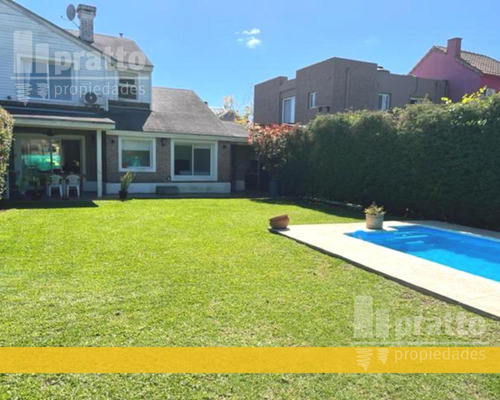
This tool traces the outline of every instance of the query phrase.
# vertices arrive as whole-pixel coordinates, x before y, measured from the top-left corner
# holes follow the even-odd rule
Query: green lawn
[[[389,308],[392,317],[423,317],[427,319],[465,312],[468,318],[476,316],[458,307],[425,295],[279,236],[267,232],[267,219],[275,214],[289,213],[294,224],[355,222],[361,215],[336,208],[311,206],[305,203],[277,203],[245,199],[174,199],[166,200],[99,201],[95,207],[16,209],[0,212],[0,346],[359,346],[353,335],[353,300],[356,295],[373,296],[376,308]],[[0,379],[0,398],[133,398],[162,399],[169,398],[328,399],[393,399],[417,397],[421,399],[475,399],[498,398],[500,387],[499,375],[93,375],[2,375]],[[402,339],[409,346],[422,341],[469,344],[472,340],[495,346],[500,345],[499,322],[485,319],[485,332],[476,337],[459,338],[433,332]],[[385,344],[392,344],[393,336]]]

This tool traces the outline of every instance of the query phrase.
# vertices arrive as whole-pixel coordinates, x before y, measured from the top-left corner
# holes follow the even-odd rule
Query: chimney
[[[80,21],[80,28],[79,26],[80,33],[79,37],[83,40],[89,43],[94,43],[94,21],[96,14],[96,7],[80,4],[77,8],[77,14]]]
[[[460,38],[453,38],[448,40],[447,47],[447,51],[448,55],[449,55],[456,58],[461,56],[461,45],[462,39]]]

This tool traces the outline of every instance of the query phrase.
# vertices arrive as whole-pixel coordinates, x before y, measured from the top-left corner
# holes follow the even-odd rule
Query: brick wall
[[[160,182],[169,182],[168,178],[170,175],[170,147],[171,143],[170,139],[162,139],[166,142],[164,147],[162,148],[161,139],[157,138],[156,141],[156,172],[136,172],[134,182],[137,183]],[[123,172],[119,172],[119,156],[118,152],[119,147],[118,143],[119,139],[118,136],[110,135],[106,135],[106,142],[105,146],[106,150],[105,158],[106,166],[106,175],[103,179],[109,183],[118,183]]]
[[[135,172],[136,177],[134,183],[169,182],[169,177],[171,174],[170,165],[171,143],[171,139],[163,139],[166,142],[163,148],[161,144],[161,139],[156,139],[156,172]],[[124,172],[119,172],[118,136],[110,135],[106,135],[105,142],[105,163],[106,161],[104,181],[108,183],[118,183]],[[218,141],[218,157],[217,161],[218,177],[219,182],[231,182],[231,142],[227,141]]]
[[[231,182],[231,146],[230,142],[224,141],[220,141],[218,144],[218,182]]]

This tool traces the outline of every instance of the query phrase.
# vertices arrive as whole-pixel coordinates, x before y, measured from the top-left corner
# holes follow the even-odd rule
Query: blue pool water
[[[395,250],[409,254],[463,271],[500,282],[500,240],[491,239],[480,236],[437,229],[419,225],[411,225],[400,227],[392,227],[393,231],[358,231],[347,234],[349,236]]]

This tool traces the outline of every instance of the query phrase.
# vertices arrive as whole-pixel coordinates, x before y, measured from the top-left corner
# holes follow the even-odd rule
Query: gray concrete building
[[[335,57],[297,70],[294,80],[281,76],[255,85],[254,92],[254,121],[261,124],[278,123],[305,123],[311,120],[319,113],[329,113],[360,109],[387,110],[393,107],[400,107],[408,104],[422,101],[425,97],[434,102],[439,102],[442,97],[446,96],[447,86],[446,81],[440,80],[418,78],[410,75],[403,75],[393,74],[374,63],[363,62]]]

